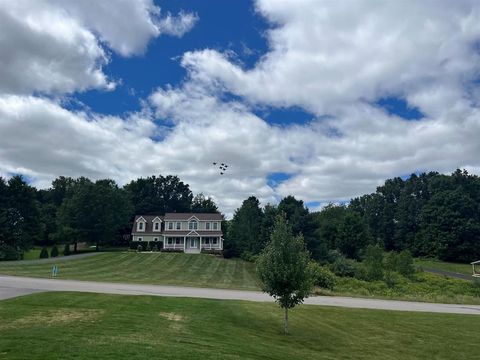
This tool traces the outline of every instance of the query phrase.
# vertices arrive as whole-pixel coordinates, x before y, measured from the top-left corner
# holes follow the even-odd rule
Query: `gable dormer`
[[[161,228],[162,221],[157,215],[152,221],[152,226],[153,232],[160,232],[162,227]]]
[[[141,215],[136,221],[136,228],[137,232],[145,232],[147,222],[146,221]]]

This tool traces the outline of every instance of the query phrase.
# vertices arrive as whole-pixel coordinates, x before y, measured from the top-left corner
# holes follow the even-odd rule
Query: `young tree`
[[[271,241],[265,248],[260,255],[257,262],[257,272],[262,283],[262,290],[275,298],[275,299],[284,310],[284,328],[285,334],[288,334],[288,310],[303,302],[304,298],[308,297],[313,287],[313,275],[309,266],[310,258],[309,253],[306,251],[302,235],[294,237],[291,229],[283,216],[279,215],[276,220],[274,229],[271,236]]]

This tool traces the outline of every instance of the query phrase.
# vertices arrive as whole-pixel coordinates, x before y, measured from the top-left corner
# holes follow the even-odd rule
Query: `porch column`
[[[200,241],[199,247],[201,251],[202,248],[202,236],[200,236],[200,238],[199,243]]]
[[[186,249],[186,236],[184,236],[184,245],[183,243],[184,247],[184,253]]]

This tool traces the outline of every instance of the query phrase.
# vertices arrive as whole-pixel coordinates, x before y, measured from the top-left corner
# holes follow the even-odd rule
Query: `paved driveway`
[[[0,298],[13,297],[39,291],[71,291],[116,294],[185,297],[216,299],[256,301],[261,302],[273,302],[272,298],[262,292],[186,287],[115,283],[54,279],[44,279],[1,275],[0,280]],[[314,305],[375,309],[399,311],[410,311],[480,315],[480,305],[472,305],[442,304],[360,298],[316,296],[306,299],[305,304]]]

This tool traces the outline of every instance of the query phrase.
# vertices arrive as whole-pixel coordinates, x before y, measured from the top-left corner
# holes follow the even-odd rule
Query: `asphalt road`
[[[184,297],[251,301],[264,302],[273,302],[273,298],[261,292],[202,288],[132,284],[52,279],[44,279],[1,275],[0,280],[0,299],[10,298],[36,292],[49,291],[67,291],[101,293],[115,294]],[[443,313],[480,315],[480,305],[441,304],[403,301],[385,300],[358,298],[316,296],[306,299],[305,304],[311,305],[332,306],[351,308],[359,308],[401,311],[409,311]]]

